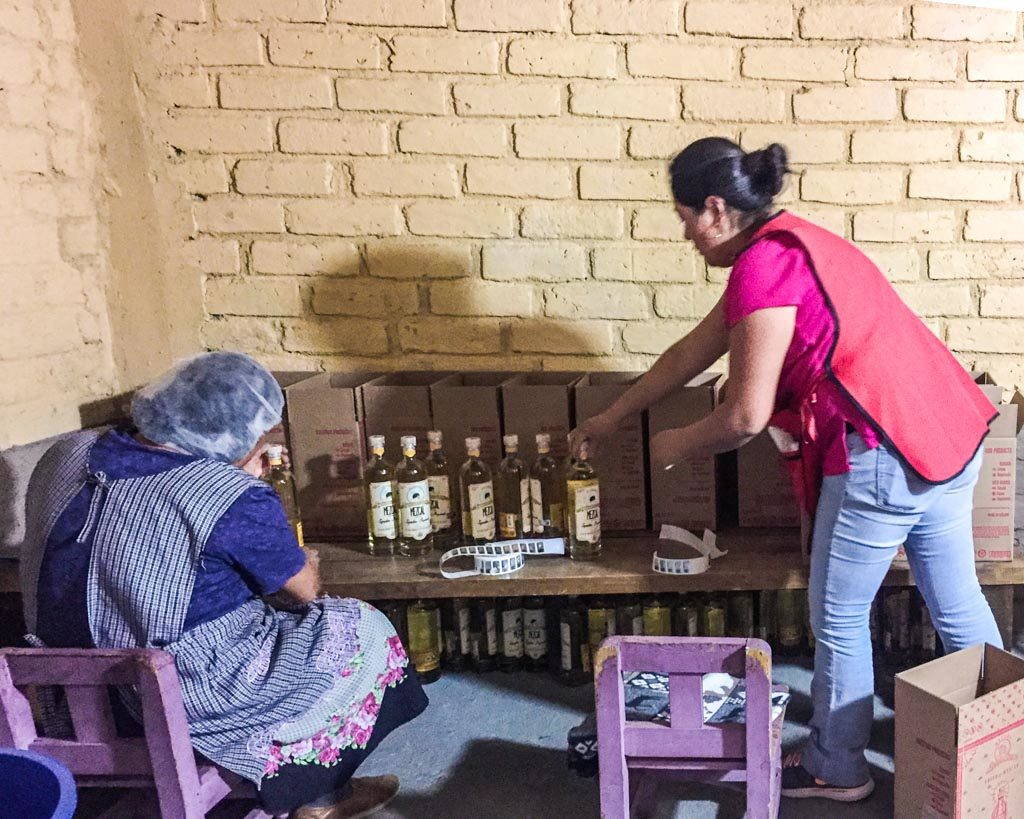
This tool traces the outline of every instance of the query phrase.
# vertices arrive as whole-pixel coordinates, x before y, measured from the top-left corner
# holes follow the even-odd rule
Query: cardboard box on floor
[[[436,381],[431,386],[430,391],[435,427],[444,433],[445,450],[455,476],[466,457],[465,438],[473,436],[481,438],[481,457],[494,471],[502,457],[502,423],[500,385],[513,375],[508,372],[472,372],[455,374]]]
[[[362,475],[366,457],[363,401],[360,388],[373,374],[321,374],[295,383],[285,389],[292,463],[306,540],[358,539],[367,537],[367,519]]]
[[[650,470],[651,514],[654,530],[665,524],[672,524],[692,529],[717,528],[719,493],[717,459],[713,457],[702,457],[681,462],[668,472]],[[710,372],[700,375],[684,387],[648,409],[649,434],[652,439],[658,432],[691,424],[710,414],[716,405],[722,380],[721,374]]]
[[[403,458],[400,438],[405,435],[415,435],[417,440],[417,456],[424,459],[429,451],[426,433],[433,428],[430,389],[431,385],[449,374],[444,372],[396,371],[367,381],[361,385],[362,398],[365,408],[366,435],[384,435],[386,439],[385,458],[394,465]]]
[[[515,434],[519,435],[520,455],[527,464],[532,464],[536,457],[536,447],[535,438],[538,433],[550,434],[552,456],[563,460],[568,454],[567,436],[574,424],[573,399],[573,386],[584,375],[579,372],[536,372],[514,375],[501,385],[504,434]]]
[[[644,413],[637,413],[625,421],[616,434],[602,445],[593,459],[599,473],[602,490],[602,529],[608,531],[642,530],[648,528],[648,508],[646,484],[646,453],[644,443]],[[603,411],[628,389],[643,373],[613,372],[588,373],[575,384],[574,390],[577,425]]]
[[[895,819],[909,819],[977,816],[986,819],[1011,819],[1024,816],[1024,660],[986,644],[968,648],[897,675],[895,683]]]

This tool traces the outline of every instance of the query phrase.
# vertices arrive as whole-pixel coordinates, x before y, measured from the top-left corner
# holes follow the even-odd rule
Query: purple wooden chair
[[[60,761],[73,773],[79,787],[155,789],[162,819],[199,819],[225,798],[256,798],[251,783],[196,756],[192,747],[173,656],[158,650],[46,649],[0,649],[0,746],[35,751]],[[74,728],[75,739],[57,739],[38,736],[28,698],[21,689],[32,686],[56,686],[63,687]],[[143,708],[144,738],[130,738],[117,736],[108,685],[136,685]],[[139,791],[106,811],[109,817],[152,816],[157,815],[149,793]],[[247,814],[246,819],[272,819],[258,808]]]
[[[777,819],[781,785],[781,731],[783,715],[771,720],[771,647],[758,639],[663,637],[611,637],[604,641],[596,653],[594,665],[596,687],[601,819],[629,819],[631,794],[637,815],[646,816],[653,810],[658,776],[705,782],[746,782],[747,819]],[[670,725],[625,720],[623,672],[652,672],[669,676]],[[702,674],[721,671],[746,680],[746,723],[704,724],[702,702]],[[634,787],[630,784],[630,770],[636,772]]]

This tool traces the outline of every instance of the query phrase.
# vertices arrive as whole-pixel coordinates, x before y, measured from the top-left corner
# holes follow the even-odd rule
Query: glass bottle
[[[390,463],[384,459],[385,437],[381,435],[371,435],[369,439],[371,457],[366,467],[364,481],[366,488],[368,523],[368,542],[370,555],[387,555],[393,553],[397,536],[396,520],[394,502],[394,471]]]
[[[566,604],[560,611],[560,632],[561,642],[559,680],[570,686],[583,685],[591,681],[591,658],[588,637],[587,610],[578,597],[573,596],[569,598]]]
[[[467,667],[471,653],[469,631],[469,609],[465,600],[456,598],[445,601],[442,607],[442,627],[444,647],[443,664],[445,668],[455,671],[463,670]]]
[[[616,608],[616,634],[639,636],[643,636],[643,610],[639,600],[636,596],[630,595],[621,600]]]
[[[519,439],[518,435],[504,435],[503,440],[505,456],[499,465],[497,475],[497,507],[499,534],[502,540],[519,539],[532,532],[530,493],[530,480],[526,466],[518,456]]]
[[[440,679],[440,665],[442,650],[441,623],[440,609],[435,601],[421,599],[408,606],[407,615],[409,638],[409,658],[424,685]]]
[[[777,604],[778,646],[779,654],[793,656],[800,653],[803,635],[803,627],[798,596],[795,589],[782,589],[777,592],[776,598]]]
[[[680,595],[673,610],[673,625],[672,632],[674,636],[682,636],[691,637],[700,635],[700,607],[690,595]]]
[[[712,637],[725,637],[727,632],[727,618],[726,605],[720,597],[714,596],[707,600],[702,610],[702,630],[703,636]]]
[[[399,508],[398,523],[398,550],[401,555],[409,557],[427,555],[433,549],[433,539],[431,521],[429,484],[425,465],[416,458],[416,438],[412,436],[402,436],[401,443],[404,457],[395,468],[395,478],[398,489]]]
[[[748,638],[754,637],[754,601],[752,592],[732,592],[728,598],[727,621],[727,633],[729,637]]]
[[[616,635],[616,614],[614,606],[607,598],[598,596],[590,599],[587,610],[588,624],[588,642],[592,657],[596,652],[604,638]]]
[[[409,637],[407,623],[407,607],[405,601],[383,601],[376,607],[388,618],[404,646],[409,646]]]
[[[503,671],[509,672],[518,670],[523,666],[524,642],[523,603],[521,597],[512,597],[500,600],[498,608],[501,632],[499,665]]]
[[[776,607],[776,598],[774,590],[761,590],[758,594],[757,636],[774,648],[776,644],[777,636]]]
[[[602,549],[601,535],[600,492],[597,473],[588,460],[587,446],[585,442],[580,448],[579,458],[571,459],[566,470],[566,482],[568,541],[569,554],[572,559],[589,560],[599,558]]]
[[[534,671],[542,671],[548,667],[548,640],[546,603],[542,597],[528,597],[523,603],[524,655],[524,665],[527,670]]]
[[[654,595],[644,600],[643,610],[644,636],[671,636],[671,606],[663,595]]]
[[[565,495],[565,480],[557,460],[550,453],[550,435],[541,433],[536,436],[537,457],[530,471],[530,490],[533,534],[545,537],[564,537]]]
[[[471,437],[466,439],[467,460],[460,469],[460,499],[462,508],[463,528],[463,538],[466,545],[479,545],[495,541],[496,529],[494,495],[490,469],[480,458],[480,437]]]
[[[453,523],[455,519],[448,461],[443,451],[443,434],[435,430],[427,433],[429,449],[429,454],[425,462],[428,478],[431,506],[431,526],[435,543],[440,546],[449,544],[454,538],[454,528]]]
[[[270,468],[262,479],[273,488],[279,497],[289,522],[300,546],[304,545],[301,517],[298,504],[293,474],[283,463],[283,447],[279,445],[272,445],[267,448],[267,456]]]
[[[480,673],[493,671],[497,665],[499,647],[498,643],[496,606],[494,599],[477,599],[472,602],[470,609],[470,636],[472,663],[474,670]]]

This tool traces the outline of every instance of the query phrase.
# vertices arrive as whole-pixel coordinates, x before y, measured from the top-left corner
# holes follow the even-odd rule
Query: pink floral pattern
[[[338,712],[329,718],[328,724],[311,737],[285,744],[272,743],[264,773],[265,777],[273,777],[284,764],[316,764],[328,767],[337,763],[343,751],[350,748],[364,748],[369,742],[386,689],[395,687],[404,677],[409,660],[398,636],[388,638],[388,652],[385,669],[378,677],[372,691],[361,701],[352,703],[345,713]],[[343,677],[350,675],[353,668],[362,662],[363,656],[361,651],[351,659],[351,665],[340,673]]]

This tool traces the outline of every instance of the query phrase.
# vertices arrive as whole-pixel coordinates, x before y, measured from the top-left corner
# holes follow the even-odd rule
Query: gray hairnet
[[[280,386],[268,371],[248,356],[232,352],[210,352],[179,362],[156,381],[137,392],[132,404],[132,419],[143,436],[156,443],[174,446],[192,455],[231,463],[240,460],[254,448],[261,436],[281,421],[284,399]]]

